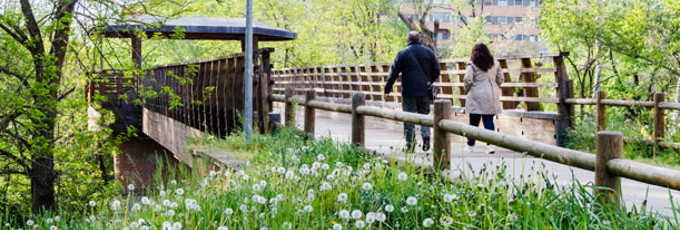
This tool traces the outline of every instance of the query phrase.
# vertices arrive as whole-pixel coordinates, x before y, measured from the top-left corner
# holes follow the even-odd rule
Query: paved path
[[[465,145],[465,139],[459,136],[452,135],[452,150],[451,169],[462,169],[467,173],[471,173],[470,169],[479,170],[483,164],[490,165],[497,165],[503,163],[507,165],[508,175],[518,181],[521,175],[528,176],[542,171],[555,178],[559,185],[571,185],[574,178],[582,184],[594,184],[594,172],[580,169],[525,155],[505,149],[498,149],[495,155],[485,154],[485,144],[477,142],[474,153],[462,153]],[[648,205],[653,211],[671,215],[671,195],[675,201],[680,198],[680,192],[623,178],[622,179],[622,187],[623,201],[630,207],[634,205],[639,208],[646,197]],[[367,117],[366,124],[366,147],[383,154],[390,154],[394,156],[405,144],[403,136],[403,124]],[[351,118],[348,114],[333,113],[317,110],[315,136],[329,136],[339,142],[349,142],[351,133]],[[431,164],[431,151],[425,152],[418,150],[415,155],[425,160],[425,164]],[[302,130],[303,115],[299,112],[296,121],[298,128]],[[301,106],[297,111],[304,111]],[[275,109],[278,113],[282,111]],[[421,140],[419,135],[417,140]],[[403,153],[399,157],[403,157]],[[419,164],[421,160],[417,160]]]

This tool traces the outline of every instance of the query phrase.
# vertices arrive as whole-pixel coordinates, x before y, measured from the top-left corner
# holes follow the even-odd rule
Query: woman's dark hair
[[[471,57],[470,60],[479,68],[484,71],[488,71],[494,64],[494,58],[493,56],[486,45],[482,43],[478,43],[474,45],[474,46],[471,53]]]

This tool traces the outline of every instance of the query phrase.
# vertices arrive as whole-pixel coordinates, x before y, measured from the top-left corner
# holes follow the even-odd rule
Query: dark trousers
[[[471,114],[470,114],[469,119],[469,124],[473,126],[478,127],[481,119],[483,122],[485,129],[493,131],[495,131],[495,127],[493,119],[494,115]],[[468,138],[467,145],[470,146],[474,146],[475,144],[475,140],[470,138]]]
[[[422,97],[403,97],[402,100],[403,111],[408,112],[413,112],[421,114],[430,114],[430,99],[426,96]],[[404,127],[406,140],[407,145],[411,146],[411,144],[415,142],[415,125],[411,123],[404,123]],[[430,137],[430,128],[427,126],[421,126],[421,135],[424,137]]]

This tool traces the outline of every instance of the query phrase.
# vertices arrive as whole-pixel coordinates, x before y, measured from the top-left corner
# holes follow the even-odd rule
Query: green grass
[[[181,225],[182,229],[216,229],[223,227],[230,229],[358,229],[422,229],[428,227],[434,229],[677,229],[678,220],[646,211],[646,207],[639,208],[599,206],[589,191],[592,187],[576,183],[563,188],[553,183],[554,179],[543,173],[532,174],[517,181],[508,180],[505,164],[487,165],[474,174],[466,174],[463,170],[451,182],[437,175],[426,175],[411,165],[397,165],[378,160],[347,145],[335,143],[327,139],[308,143],[290,132],[284,130],[275,136],[256,135],[251,145],[239,144],[242,136],[229,137],[226,145],[254,154],[249,166],[242,170],[212,172],[203,176],[182,168],[172,171],[168,178],[179,178],[168,182],[159,181],[156,187],[136,195],[122,194],[105,202],[97,202],[85,213],[59,213],[60,221],[55,221],[55,213],[30,218],[34,225],[46,230],[53,226],[60,229],[162,229],[168,225]],[[16,223],[9,223],[12,227],[30,229],[26,219]],[[351,213],[362,215],[354,219]],[[1,219],[7,221],[13,219],[6,216]]]

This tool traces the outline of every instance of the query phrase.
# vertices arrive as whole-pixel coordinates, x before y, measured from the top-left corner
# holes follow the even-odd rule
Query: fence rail
[[[596,196],[609,195],[614,199],[604,199],[604,202],[620,202],[620,176],[645,183],[680,190],[680,171],[637,162],[631,160],[621,159],[622,153],[623,135],[617,132],[598,132],[598,146],[596,155],[524,139],[499,133],[457,122],[450,119],[451,101],[447,100],[436,100],[433,116],[398,111],[365,105],[366,96],[361,93],[353,94],[352,105],[340,104],[315,100],[316,92],[312,90],[306,91],[304,100],[294,97],[293,90],[289,87],[285,95],[271,95],[270,100],[285,103],[285,125],[295,128],[294,103],[305,106],[305,123],[304,130],[309,135],[314,135],[314,122],[307,122],[307,119],[315,117],[315,109],[352,114],[352,143],[358,146],[364,146],[363,134],[364,136],[363,116],[377,117],[402,122],[406,122],[433,127],[434,131],[433,157],[434,167],[440,170],[448,169],[450,165],[449,133],[482,141],[515,151],[525,153],[532,156],[575,167],[595,172],[595,185],[610,188],[611,190],[595,189]]]

